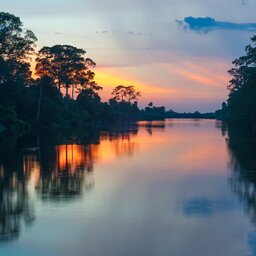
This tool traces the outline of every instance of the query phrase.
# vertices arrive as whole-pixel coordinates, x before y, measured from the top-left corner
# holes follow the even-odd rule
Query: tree
[[[90,87],[96,90],[101,89],[94,81],[94,73],[88,68],[95,67],[96,63],[88,58],[84,58],[85,50],[76,48],[76,47],[68,45],[56,45],[52,47],[44,47],[40,50],[36,59],[36,74],[40,77],[47,76],[53,78],[55,84],[59,89],[59,90],[63,87],[66,91],[66,96],[70,95],[69,94],[69,88],[72,87],[72,99],[74,96],[74,89],[80,87],[80,89]]]
[[[62,96],[60,92],[54,85],[53,79],[50,77],[45,76],[42,78],[37,80],[37,84],[34,89],[36,90],[38,95],[37,110],[36,120],[38,124],[42,121],[41,118],[41,112],[43,112],[43,121],[50,120],[58,120],[57,115],[58,117],[62,104]]]
[[[0,84],[7,82],[21,80],[26,82],[30,80],[31,76],[30,67],[30,60],[31,56],[34,52],[35,43],[37,39],[35,35],[29,30],[23,30],[23,25],[19,18],[11,14],[3,12],[0,12],[0,67],[1,65],[0,74]]]
[[[118,85],[113,91],[111,94],[114,96],[112,99],[118,102],[126,102],[130,103],[133,101],[137,101],[139,96],[141,96],[141,92],[135,90],[135,87],[132,85],[128,86]]]
[[[229,96],[228,101],[227,111],[229,112],[229,117],[231,121],[239,122],[245,124],[249,127],[255,129],[256,127],[256,64],[256,36],[253,36],[251,40],[252,40],[252,44],[245,47],[246,55],[243,56],[237,59],[232,62],[235,67],[228,71],[232,78],[230,81],[228,88],[230,92]]]
[[[100,102],[101,104],[101,99],[97,92],[96,92],[91,88],[87,88],[89,89],[84,89],[78,94],[77,99],[76,99],[79,105],[80,106],[90,114],[91,119],[95,119],[95,118],[99,112]]]
[[[0,118],[2,123],[7,124],[7,129],[27,127],[27,121],[31,118],[33,99],[27,86],[32,84],[30,65],[31,56],[34,52],[35,43],[37,39],[32,31],[23,29],[23,25],[20,18],[8,13],[0,12],[0,104],[3,111],[0,111]]]

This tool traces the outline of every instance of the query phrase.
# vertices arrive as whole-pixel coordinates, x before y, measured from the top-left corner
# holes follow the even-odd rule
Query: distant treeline
[[[120,84],[113,89],[112,96],[107,103],[102,101],[98,92],[103,89],[95,81],[95,74],[92,70],[97,64],[91,59],[85,57],[86,51],[70,45],[55,45],[51,47],[44,47],[37,52],[35,50],[35,42],[38,40],[32,31],[23,29],[23,25],[19,18],[9,13],[0,12],[0,131],[4,128],[16,131],[25,131],[35,126],[44,127],[51,127],[59,129],[73,127],[82,127],[142,120],[156,120],[168,118],[215,118],[215,114],[210,113],[206,114],[194,113],[177,113],[171,110],[166,110],[164,106],[157,107],[151,102],[143,109],[139,109],[138,102],[141,92],[137,91],[133,85],[125,86]],[[31,65],[31,61],[35,55],[35,74],[32,76]]]
[[[210,113],[201,113],[197,111],[192,113],[186,113],[188,112],[180,113],[168,110],[166,114],[166,118],[184,118],[201,119],[216,119],[217,117],[216,113],[208,112]]]

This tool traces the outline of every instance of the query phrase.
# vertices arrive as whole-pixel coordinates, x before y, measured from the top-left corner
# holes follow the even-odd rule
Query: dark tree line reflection
[[[83,189],[90,190],[93,186],[93,181],[84,180],[93,169],[93,164],[97,157],[97,151],[95,151],[93,145],[86,145],[88,146],[71,144],[69,145],[61,145],[51,148],[41,149],[40,155],[41,155],[39,162],[40,170],[38,179],[36,183],[37,194],[44,200],[57,200],[64,201],[81,196]]]
[[[80,198],[84,192],[89,191],[94,187],[93,171],[94,163],[100,159],[100,151],[104,150],[100,144],[107,139],[113,146],[113,151],[116,157],[121,157],[125,155],[132,155],[136,149],[136,144],[132,142],[131,137],[136,136],[139,128],[135,125],[126,127],[119,127],[114,130],[109,130],[100,133],[98,130],[76,132],[69,134],[52,133],[32,134],[22,138],[16,138],[7,134],[3,134],[0,138],[0,241],[11,241],[18,238],[21,232],[21,227],[24,222],[27,226],[35,221],[35,210],[33,205],[35,198],[31,197],[30,189],[36,190],[36,200],[59,202],[65,203]]]
[[[233,191],[239,198],[244,204],[245,210],[253,224],[256,224],[256,135],[245,130],[237,129],[229,126],[228,131],[228,139],[227,141],[230,152],[231,163],[231,167],[232,173],[230,179],[230,183]]]
[[[251,222],[255,227],[256,223],[256,136],[255,132],[249,131],[249,130],[236,127],[229,126],[227,130],[228,134],[227,142],[230,153],[231,163],[231,167],[232,173],[229,181],[233,192],[237,195],[239,199],[244,206],[244,209],[249,218]],[[253,254],[251,255],[256,255],[256,230],[249,232],[247,240],[249,246],[251,249]]]
[[[17,141],[13,138],[6,137],[4,141],[2,137],[0,140],[0,209],[0,241],[7,241],[12,240],[18,238],[20,233],[22,221],[28,225],[32,223],[35,219],[33,206],[28,193],[27,182],[30,179],[24,171],[22,150],[17,143]]]

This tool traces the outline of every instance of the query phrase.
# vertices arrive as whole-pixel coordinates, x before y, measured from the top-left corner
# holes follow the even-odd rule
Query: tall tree
[[[86,51],[69,45],[56,45],[52,47],[44,47],[40,50],[36,59],[36,74],[40,77],[47,76],[53,78],[55,85],[60,89],[65,87],[66,95],[67,97],[69,94],[69,88],[72,87],[72,98],[74,95],[74,88],[87,88],[89,87],[97,90],[101,88],[94,83],[94,73],[88,68],[95,67],[96,63],[90,59],[84,57]]]
[[[246,54],[240,58],[236,59],[232,62],[235,67],[228,71],[232,78],[230,81],[228,88],[230,92],[228,100],[228,110],[231,120],[239,122],[245,124],[254,129],[256,129],[256,67],[256,36],[251,37],[252,44],[246,46],[245,49]]]
[[[13,81],[20,80],[27,81],[31,78],[30,65],[31,56],[34,52],[35,43],[37,39],[35,35],[29,30],[24,30],[23,25],[20,18],[8,13],[0,12],[0,67],[1,65],[0,74],[0,83],[2,84],[11,80]]]
[[[133,101],[137,101],[139,96],[141,96],[141,92],[135,90],[135,87],[132,85],[128,86],[118,85],[119,86],[115,87],[111,94],[113,95],[113,97],[112,99],[118,102],[125,102],[132,103]]]

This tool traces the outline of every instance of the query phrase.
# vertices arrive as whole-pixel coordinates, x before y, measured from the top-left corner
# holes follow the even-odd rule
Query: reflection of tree
[[[222,136],[226,137],[227,133],[227,124],[223,123],[222,121],[216,120],[215,125],[216,128],[221,130],[221,132]]]
[[[35,217],[33,212],[24,180],[19,180],[13,175],[10,181],[9,180],[10,187],[3,187],[3,183],[6,181],[1,180],[1,187],[0,196],[1,200],[0,211],[0,240],[5,241],[12,240],[18,237],[20,233],[21,217],[24,221],[27,225],[28,224],[32,223]]]
[[[68,171],[65,173],[60,174],[60,173],[55,174],[51,175],[47,175],[46,177],[41,177],[40,181],[38,182],[37,187],[38,192],[44,201],[45,200],[49,199],[56,200],[66,200],[81,196],[83,189],[84,172],[85,171],[82,170],[78,171],[74,174],[70,174]],[[89,184],[87,188],[90,189],[92,185],[93,184]]]
[[[82,195],[83,189],[90,190],[93,186],[93,182],[90,178],[90,173],[93,169],[93,164],[95,160],[98,157],[97,152],[97,148],[93,145],[86,145],[88,146],[71,144],[72,145],[60,145],[55,147],[51,150],[46,150],[41,156],[41,166],[40,177],[37,183],[37,189],[38,193],[44,200],[48,199],[59,200],[64,200],[73,199]],[[49,156],[49,151],[51,153]]]
[[[18,238],[20,234],[22,220],[28,225],[33,222],[35,218],[33,209],[32,205],[27,188],[28,177],[24,175],[23,162],[22,156],[19,150],[16,150],[17,145],[14,142],[13,147],[10,144],[9,147],[1,147],[0,150],[0,241],[9,241]],[[3,151],[4,149],[8,149],[4,152]],[[1,144],[2,146],[5,144]]]
[[[128,125],[126,126],[122,126],[115,129],[107,129],[107,131],[102,133],[100,137],[94,136],[94,140],[92,141],[85,137],[73,136],[71,140],[66,140],[67,144],[61,144],[58,146],[49,146],[49,144],[45,144],[45,141],[39,138],[38,141],[38,160],[40,168],[40,175],[36,187],[39,195],[45,200],[67,200],[76,198],[81,196],[84,189],[89,190],[94,186],[94,182],[91,176],[94,164],[99,158],[99,149],[103,150],[101,143],[104,140],[109,140],[114,147],[115,156],[120,157],[126,155],[131,155],[135,152],[137,145],[136,143],[131,141],[132,137],[137,135],[138,129],[138,125]],[[58,142],[64,141],[63,139]],[[82,141],[85,145],[81,144]]]
[[[139,126],[141,127],[145,127],[146,131],[151,135],[153,134],[153,130],[156,131],[164,131],[166,126],[166,125],[165,121],[164,121],[158,120],[160,121],[143,121],[139,122]]]
[[[251,222],[255,225],[256,223],[256,152],[255,148],[256,144],[256,134],[240,128],[230,127],[228,129],[228,144],[230,152],[231,158],[231,167],[232,171],[231,175],[230,180],[231,187],[234,193],[238,196],[240,200],[244,205],[245,211],[249,217]],[[254,256],[256,253],[255,241],[256,241],[256,231],[251,231],[248,236],[248,244],[252,251]]]
[[[249,216],[252,222],[256,225],[256,153],[255,149],[256,141],[256,135],[248,132],[248,131],[236,129],[230,126],[228,132],[229,137],[228,144],[230,150],[231,156],[231,164],[232,172],[230,180],[230,183],[235,194],[237,194],[240,200],[244,202],[246,212]]]
[[[119,158],[125,156],[131,156],[135,153],[138,148],[138,144],[132,139],[137,136],[138,130],[138,126],[136,125],[131,125],[129,126],[124,126],[120,127],[117,129],[108,131],[107,133],[102,133],[101,137],[101,141],[104,140],[108,140],[110,141],[112,146],[113,146],[115,155]]]
[[[138,133],[138,128],[136,125],[119,128],[114,130],[108,130],[102,134],[90,131],[72,134],[61,134],[27,135],[26,137],[18,139],[12,136],[6,136],[0,137],[0,240],[5,241],[9,241],[19,237],[21,228],[22,220],[26,224],[32,223],[35,218],[29,187],[35,188],[40,199],[65,202],[80,198],[84,192],[92,189],[94,185],[92,173],[95,162],[100,158],[100,150],[105,150],[102,142],[106,140],[110,142],[111,146],[114,145],[114,152],[117,157],[133,154],[136,148],[136,144],[130,140]]]

